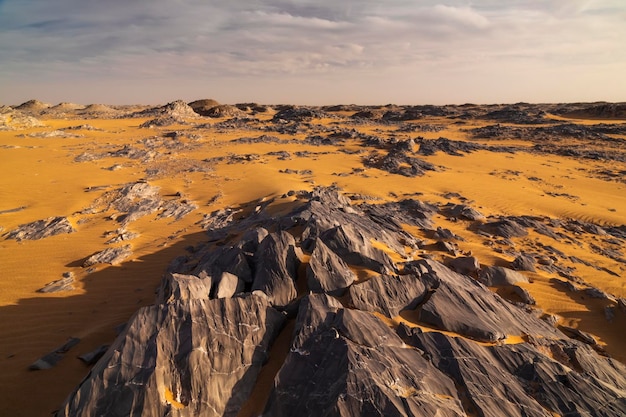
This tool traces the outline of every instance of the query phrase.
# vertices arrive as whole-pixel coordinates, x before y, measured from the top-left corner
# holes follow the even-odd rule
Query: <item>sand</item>
[[[115,327],[125,322],[141,306],[152,303],[156,286],[169,262],[206,238],[199,224],[205,214],[227,207],[246,211],[277,198],[273,210],[285,209],[287,200],[279,197],[291,190],[310,190],[316,185],[336,185],[349,195],[363,195],[375,202],[409,197],[440,204],[463,201],[487,215],[529,215],[559,219],[573,219],[603,225],[624,225],[626,218],[626,183],[599,178],[595,173],[601,169],[626,170],[625,163],[581,160],[560,156],[519,152],[514,154],[479,151],[455,157],[440,152],[424,159],[446,169],[411,178],[363,166],[358,142],[349,140],[343,145],[316,146],[303,143],[306,133],[288,134],[268,133],[290,143],[235,144],[232,139],[259,136],[262,132],[241,130],[195,129],[190,124],[151,129],[139,129],[145,119],[44,120],[45,127],[0,132],[0,226],[3,234],[25,223],[53,216],[67,216],[78,232],[31,241],[0,240],[0,415],[23,416],[50,415],[89,370],[76,356],[115,340]],[[179,194],[199,207],[181,220],[158,219],[155,212],[129,224],[126,230],[140,234],[131,241],[133,256],[119,266],[100,265],[89,271],[81,266],[87,257],[107,247],[105,234],[121,226],[110,218],[111,211],[86,215],[84,210],[107,190],[141,180],[160,187],[159,196],[168,200]],[[535,298],[539,309],[562,318],[560,323],[592,333],[611,356],[626,362],[626,315],[617,310],[612,323],[605,319],[604,308],[615,303],[566,291],[558,274],[541,271],[528,274],[532,282],[523,285]],[[585,282],[616,297],[626,297],[625,265],[588,249],[598,237],[579,235],[580,246],[533,233],[515,240],[516,250],[532,252],[540,242],[604,268],[614,274],[580,264],[569,264]],[[435,222],[464,238],[459,247],[477,257],[483,265],[507,265],[513,258],[484,245],[484,238],[466,229],[466,222],[449,220],[436,214]],[[96,155],[121,149],[125,144],[144,149],[141,140],[162,140],[163,133],[176,131],[198,135],[181,137],[181,148],[168,148],[166,140],[151,160],[109,156],[78,163],[75,158],[85,153]],[[252,398],[240,415],[252,415],[269,393],[269,385],[280,361],[289,348],[288,329],[279,338]],[[465,129],[490,123],[472,121],[460,127],[441,117],[417,122],[446,126],[442,131],[411,133],[406,136],[471,140]],[[28,372],[29,364],[64,343],[69,336],[82,339],[53,369]],[[47,283],[60,278],[64,272],[73,272],[76,280],[73,291],[49,294],[35,292]],[[83,124],[92,125],[96,130],[71,130],[82,137],[28,137],[30,133],[45,132]],[[364,133],[382,135],[394,130],[389,126],[348,126]],[[387,323],[392,326],[404,321],[416,325],[410,311]],[[508,139],[497,145],[530,147],[527,141]],[[292,158],[283,160],[267,152],[288,151]],[[338,120],[330,118],[314,122],[329,127]],[[372,275],[371,271],[356,271],[362,281]],[[243,154],[259,155],[246,160],[231,158]],[[389,254],[398,262],[408,254]],[[426,238],[418,229],[407,227],[415,235]],[[158,174],[147,174],[148,167],[159,168]],[[254,116],[267,121],[272,113]],[[523,342],[512,334],[509,343]],[[201,119],[212,124],[224,119]],[[295,154],[304,150],[309,153],[305,158]],[[458,193],[463,198],[449,196],[445,193]],[[574,120],[579,124],[592,121]]]

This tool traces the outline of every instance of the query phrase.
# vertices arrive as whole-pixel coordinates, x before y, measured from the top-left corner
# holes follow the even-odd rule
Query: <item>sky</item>
[[[626,101],[626,2],[622,0],[479,0],[473,1],[357,0],[253,0],[249,1],[177,0],[0,0],[0,104],[17,104],[34,98],[53,104],[60,102],[122,104],[158,104],[176,100],[215,99],[223,103],[254,102],[268,104],[435,104],[604,101]]]

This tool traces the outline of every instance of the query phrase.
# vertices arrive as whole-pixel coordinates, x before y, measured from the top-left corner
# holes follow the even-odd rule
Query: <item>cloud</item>
[[[72,77],[95,81],[125,79],[139,83],[143,80],[177,80],[181,88],[210,79],[215,83],[235,79],[256,80],[261,84],[278,79],[300,80],[304,83],[326,80],[346,80],[335,87],[340,91],[342,84],[353,85],[362,79],[363,86],[377,85],[371,81],[393,75],[388,81],[390,90],[407,91],[405,87],[393,88],[414,79],[440,79],[447,74],[451,77],[463,77],[467,74],[483,74],[478,78],[493,79],[494,71],[509,71],[517,66],[525,68],[528,79],[547,70],[604,72],[626,64],[626,53],[621,45],[626,36],[623,20],[626,8],[619,0],[592,1],[574,0],[512,0],[506,3],[493,0],[472,1],[451,0],[443,4],[438,1],[393,0],[383,3],[369,0],[334,2],[327,0],[259,0],[255,2],[223,2],[203,0],[56,0],[0,0],[0,82],[10,79],[14,89],[35,79],[56,81],[62,94],[61,81]]]

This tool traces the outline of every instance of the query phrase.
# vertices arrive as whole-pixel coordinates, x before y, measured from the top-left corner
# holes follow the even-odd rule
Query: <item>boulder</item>
[[[458,273],[465,275],[469,275],[479,271],[480,267],[480,263],[476,257],[459,257],[448,260],[447,264],[450,268]]]
[[[352,285],[349,290],[351,303],[357,308],[364,311],[378,312],[388,317],[392,318],[396,316],[403,310],[416,308],[418,304],[424,300],[429,289],[423,281],[418,276],[412,275],[381,275],[373,277],[364,283]]]
[[[536,272],[535,265],[536,262],[534,258],[528,255],[522,254],[518,255],[511,264],[511,268],[515,270],[521,271],[525,271]]]
[[[356,278],[356,276],[343,260],[333,252],[318,238],[315,243],[315,248],[312,253],[306,270],[308,287],[312,292],[325,292],[334,295],[342,295],[346,288],[350,286]]]
[[[297,294],[295,283],[297,276],[297,270],[300,262],[296,252],[295,241],[292,235],[284,231],[269,234],[260,244],[254,256],[255,262],[255,269],[254,280],[252,286],[252,291],[259,290],[266,294],[272,305],[284,307],[296,298]]]
[[[529,281],[526,276],[516,271],[504,267],[496,266],[488,266],[480,270],[479,275],[479,280],[485,285],[489,287],[512,285],[522,282],[523,283],[528,283]]]

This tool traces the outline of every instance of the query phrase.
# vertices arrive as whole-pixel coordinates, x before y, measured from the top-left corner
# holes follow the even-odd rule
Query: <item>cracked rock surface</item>
[[[501,297],[476,278],[456,272],[433,259],[419,259],[420,242],[404,231],[401,225],[408,224],[433,233],[432,219],[437,209],[413,199],[391,204],[353,203],[333,188],[318,188],[311,192],[297,192],[289,209],[276,212],[261,207],[248,216],[207,223],[207,242],[173,263],[157,292],[155,304],[139,310],[120,335],[64,404],[57,416],[238,416],[244,405],[257,404],[254,415],[277,416],[626,416],[626,367],[556,329],[529,305],[521,307]],[[521,277],[514,270],[491,268],[482,280],[493,285],[512,285]],[[523,227],[511,221],[488,222],[483,230],[502,237],[519,235]],[[261,396],[260,384],[273,380],[269,393]],[[456,268],[477,274],[478,260],[470,258],[472,268]]]

